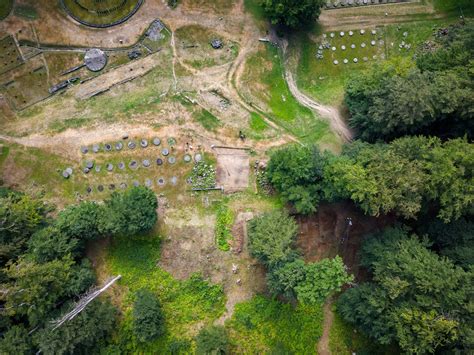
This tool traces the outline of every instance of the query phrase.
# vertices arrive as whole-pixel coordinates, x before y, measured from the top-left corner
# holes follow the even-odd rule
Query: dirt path
[[[300,104],[318,113],[319,115],[328,120],[333,131],[339,135],[344,141],[348,142],[353,139],[353,134],[342,117],[338,109],[334,107],[323,105],[310,98],[299,90],[293,75],[288,69],[285,64],[285,78],[291,93]]]
[[[325,303],[323,310],[324,315],[323,328],[323,333],[317,345],[317,355],[330,355],[331,353],[329,346],[329,335],[332,324],[333,323],[334,315],[332,311],[332,298]]]

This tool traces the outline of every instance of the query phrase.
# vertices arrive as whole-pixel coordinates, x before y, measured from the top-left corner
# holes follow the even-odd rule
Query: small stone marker
[[[371,43],[372,46],[375,46],[376,42],[377,41],[372,40]]]
[[[168,156],[169,154],[169,150],[166,148],[165,147],[162,151],[162,155],[164,156]]]
[[[155,137],[152,142],[154,142],[152,143],[156,146],[159,146],[161,144],[161,140],[159,138]]]
[[[348,32],[349,36],[353,36],[354,32],[352,31],[350,31]]]
[[[343,37],[345,34],[342,30],[340,33],[340,37]]]
[[[133,160],[129,163],[129,167],[132,169],[136,169],[138,166],[138,165],[137,161]]]
[[[100,172],[101,170],[101,166],[97,165],[96,164],[95,170],[96,172]]]
[[[163,164],[163,160],[160,158],[159,157],[156,161],[157,165],[160,166]]]
[[[148,178],[145,180],[145,186],[150,188],[151,186],[152,188],[152,180]]]
[[[100,146],[98,144],[94,144],[92,148],[92,149],[94,153],[98,153],[100,149]]]
[[[358,61],[358,58],[354,58],[353,61],[355,63],[359,62]]]
[[[86,161],[85,166],[86,168],[91,169],[93,168],[94,164],[94,162],[92,161]]]
[[[371,31],[372,35],[376,35],[377,31],[375,29]]]
[[[89,150],[87,146],[82,146],[80,149],[83,154],[87,154]]]
[[[112,146],[109,144],[105,144],[104,149],[105,147],[105,151],[110,152],[112,150]]]
[[[337,65],[339,64],[338,60],[334,60],[333,62],[336,66]]]
[[[134,180],[132,183],[134,187],[137,187],[141,184],[136,180]]]
[[[106,166],[107,171],[109,171],[109,172],[113,170],[113,164],[111,163],[107,163]]]
[[[363,29],[361,29],[360,32],[361,35],[365,34],[365,30]]]
[[[115,184],[109,184],[109,190],[115,190]]]
[[[165,179],[162,177],[161,177],[157,180],[157,184],[160,186],[164,186],[165,184]]]
[[[98,189],[99,192],[102,192],[104,189],[103,185],[98,185],[97,189]]]
[[[92,188],[90,186],[86,188],[86,192],[90,194],[92,192]]]
[[[86,175],[87,174],[90,172],[90,169],[86,167],[86,168],[83,169],[83,171]]]
[[[150,165],[150,160],[146,159],[144,159],[142,163],[144,167],[149,167]]]
[[[125,183],[121,183],[120,186],[120,188],[125,189],[127,188],[127,184]]]
[[[176,185],[178,180],[179,179],[175,176],[173,176],[170,181],[171,181],[172,186],[173,185]]]
[[[186,163],[189,163],[192,159],[192,157],[188,154],[184,155],[184,158],[183,158]]]
[[[330,33],[330,37],[333,38],[335,37],[335,34],[334,33]]]
[[[196,153],[198,154],[195,154],[194,159],[196,163],[197,161],[197,163],[202,161],[202,155],[200,153]]]
[[[143,148],[146,148],[148,145],[148,141],[146,139],[142,139],[140,142],[140,146]]]
[[[331,51],[336,51],[336,47],[333,46],[331,49],[333,50]]]
[[[342,50],[345,50],[346,48],[345,44],[344,46],[343,44],[341,47]]]
[[[356,45],[355,44],[351,44],[351,48],[354,49],[356,48]]]
[[[73,169],[71,167],[68,167],[64,170],[70,175],[74,174],[73,173]]]
[[[364,42],[361,43],[361,48],[365,48],[366,47],[366,43]]]
[[[169,158],[168,156],[168,163],[170,164],[174,164],[176,162],[176,158],[174,156],[170,156]]]
[[[363,57],[363,61],[365,62],[369,60],[368,59],[367,57]]]
[[[135,149],[136,147],[136,143],[134,141],[130,141],[129,143],[128,141],[128,148],[131,149]]]
[[[343,62],[345,64],[349,63],[348,62],[348,59],[344,59]]]
[[[115,149],[118,151],[122,150],[123,146],[122,142],[117,142],[115,145]]]
[[[70,176],[70,174],[65,170],[62,172],[62,176],[66,179],[68,179]]]

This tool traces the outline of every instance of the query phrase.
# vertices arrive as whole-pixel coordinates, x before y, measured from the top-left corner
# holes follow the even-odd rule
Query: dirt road
[[[322,355],[332,355],[329,347],[329,335],[330,331],[333,321],[334,315],[331,309],[332,305],[332,300],[328,300],[325,304],[323,310],[324,314],[323,329],[323,333],[317,345],[317,354]]]

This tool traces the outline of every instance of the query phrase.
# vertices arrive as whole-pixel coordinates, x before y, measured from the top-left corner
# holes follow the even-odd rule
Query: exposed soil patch
[[[313,262],[326,258],[340,255],[349,269],[357,278],[360,272],[358,260],[358,253],[364,236],[382,229],[395,221],[393,216],[382,216],[377,218],[364,215],[356,206],[349,202],[343,202],[332,204],[324,204],[320,206],[317,213],[311,216],[297,216],[297,220],[299,224],[299,231],[297,239],[297,246],[301,251],[306,261]],[[352,219],[352,226],[349,226],[348,218]]]
[[[225,192],[232,192],[244,190],[249,186],[249,156],[245,150],[237,149],[215,148],[217,155],[217,185],[223,187]]]

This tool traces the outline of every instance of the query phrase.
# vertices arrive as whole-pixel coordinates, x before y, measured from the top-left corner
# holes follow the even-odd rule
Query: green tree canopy
[[[315,212],[321,197],[320,193],[323,174],[323,169],[326,161],[326,157],[322,155],[316,146],[304,147],[297,145],[292,145],[276,151],[272,154],[266,170],[266,173],[272,185],[282,196],[287,201],[293,204],[298,213],[307,214]]]
[[[228,337],[225,328],[221,326],[209,326],[202,329],[199,333],[196,338],[196,354],[201,355],[205,355],[214,354],[218,355],[223,354],[229,354],[228,345]]]
[[[5,265],[7,261],[16,259],[26,248],[26,244],[30,236],[46,222],[46,215],[49,209],[42,201],[33,198],[27,195],[18,193],[8,192],[5,197],[0,197],[0,265]]]
[[[248,224],[249,248],[252,255],[270,268],[289,261],[293,260],[297,254],[292,248],[297,232],[297,224],[285,211],[273,211],[264,214],[253,219]]]
[[[352,323],[382,344],[397,342],[403,351],[414,353],[432,352],[442,346],[472,346],[472,312],[469,307],[473,294],[473,274],[453,265],[448,259],[440,257],[428,249],[426,241],[421,241],[415,236],[409,236],[405,230],[399,228],[389,229],[378,235],[368,237],[362,251],[362,263],[373,272],[373,281],[348,290],[340,297],[338,308],[345,320]]]
[[[316,20],[319,17],[321,9],[324,3],[322,0],[260,0],[260,3],[267,15],[273,24],[278,24],[293,28],[301,27]]]
[[[54,223],[59,232],[69,239],[74,239],[84,241],[96,239],[102,236],[100,231],[101,227],[100,226],[101,206],[94,202],[88,202],[84,201],[77,205],[72,205],[67,207],[59,213],[57,218]]]
[[[14,325],[5,332],[0,340],[0,354],[21,354],[23,355],[34,354],[33,347],[30,337],[27,330],[22,326]]]
[[[140,341],[147,342],[155,339],[164,333],[164,317],[160,302],[154,294],[150,291],[145,289],[142,289],[137,292],[135,301],[133,307],[133,323],[134,331]]]
[[[353,276],[348,274],[341,258],[337,256],[332,259],[324,259],[318,262],[312,263],[305,263],[302,259],[298,259],[271,270],[268,279],[269,288],[275,294],[282,294],[289,298],[294,298],[303,304],[316,305],[324,303],[326,299],[336,292],[340,291],[343,285],[353,280]]]
[[[84,310],[71,320],[66,322],[57,329],[53,331],[49,327],[39,330],[34,336],[34,340],[40,350],[45,354],[84,354],[99,353],[99,345],[104,343],[107,337],[113,330],[116,320],[116,309],[108,302],[102,302],[98,300],[93,300]]]
[[[105,201],[106,208],[103,211],[101,218],[102,233],[107,234],[115,234],[134,235],[147,232],[153,228],[157,221],[157,214],[156,210],[158,206],[156,195],[152,190],[144,187],[134,187],[124,192],[114,192],[109,199]]]

